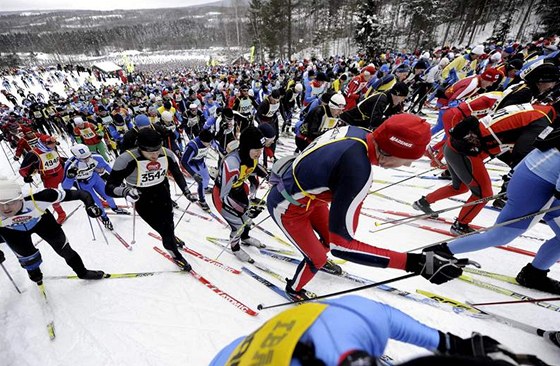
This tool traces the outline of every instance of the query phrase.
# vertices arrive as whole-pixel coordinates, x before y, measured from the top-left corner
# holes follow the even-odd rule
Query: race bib
[[[43,169],[41,170],[45,171],[49,171],[53,170],[57,168],[59,164],[59,154],[54,151],[50,151],[39,155]]]
[[[164,181],[166,177],[167,171],[167,156],[162,156],[155,162],[147,160],[138,161],[138,176],[137,187],[149,187],[154,186]]]
[[[91,129],[89,127],[81,130],[80,131],[81,136],[85,139],[93,139],[96,135]]]

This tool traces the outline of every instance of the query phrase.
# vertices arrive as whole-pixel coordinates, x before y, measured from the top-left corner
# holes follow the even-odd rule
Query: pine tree
[[[387,30],[387,25],[382,23],[379,17],[379,13],[381,6],[381,0],[368,0],[361,3],[358,7],[358,20],[355,33],[354,38],[360,50],[364,51],[368,56],[373,57],[376,51],[383,49],[385,46],[383,35]]]
[[[535,5],[535,9],[541,18],[542,23],[544,28],[543,30],[547,35],[560,34],[560,2],[557,0],[538,0]]]

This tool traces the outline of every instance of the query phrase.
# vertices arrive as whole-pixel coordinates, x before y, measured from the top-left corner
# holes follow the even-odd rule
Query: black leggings
[[[136,210],[141,218],[161,236],[163,246],[175,257],[179,256],[174,232],[173,211],[170,195],[168,189],[166,194],[153,194],[145,193],[141,194],[139,201],[136,202]]]
[[[21,231],[4,228],[0,228],[0,234],[18,258],[31,256],[39,250],[34,246],[31,238],[31,234],[35,233],[47,242],[55,251],[59,255],[64,258],[66,262],[74,271],[77,275],[81,275],[87,271],[79,254],[72,249],[61,227],[56,221],[53,215],[48,210],[42,216],[38,223],[29,231]]]

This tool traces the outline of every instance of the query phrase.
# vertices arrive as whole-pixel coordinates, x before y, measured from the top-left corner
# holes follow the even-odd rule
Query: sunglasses
[[[160,145],[156,147],[150,147],[138,146],[138,147],[141,151],[148,152],[159,152],[162,146],[163,145]]]

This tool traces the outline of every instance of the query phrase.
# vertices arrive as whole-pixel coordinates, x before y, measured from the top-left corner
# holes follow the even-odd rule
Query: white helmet
[[[339,93],[335,93],[337,94],[332,95],[330,99],[328,104],[329,108],[334,109],[344,109],[346,106],[346,101],[343,95]]]
[[[23,198],[21,187],[18,183],[10,179],[4,178],[0,180],[0,203],[5,203],[12,202],[19,199]]]
[[[299,93],[303,91],[303,87],[301,83],[296,83],[294,88],[297,93]]]
[[[173,114],[169,111],[164,111],[161,113],[161,117],[162,121],[167,122],[172,122],[173,120]]]
[[[89,149],[86,145],[82,144],[76,144],[70,148],[71,153],[78,159],[86,159],[90,157],[91,153]]]
[[[491,62],[496,63],[497,63],[501,61],[501,53],[499,52],[497,52],[493,54],[490,58]]]
[[[196,104],[192,103],[189,105],[189,109],[197,109],[198,107]]]
[[[484,46],[482,45],[477,45],[472,49],[471,53],[475,55],[479,55],[479,56],[485,53],[484,50]]]

